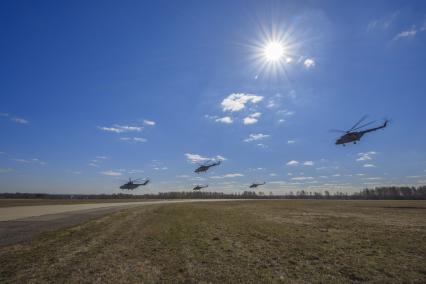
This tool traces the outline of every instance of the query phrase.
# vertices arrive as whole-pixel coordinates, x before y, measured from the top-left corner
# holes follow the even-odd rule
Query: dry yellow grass
[[[271,283],[336,283],[359,282],[390,283],[426,283],[426,201],[295,201],[260,201],[156,205],[126,210],[79,226],[46,234],[32,242],[0,248],[0,282],[32,283],[159,283]]]

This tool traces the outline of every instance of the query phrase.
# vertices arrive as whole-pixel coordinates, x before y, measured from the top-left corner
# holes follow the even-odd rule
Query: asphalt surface
[[[190,202],[201,202],[230,201],[228,200],[163,200],[159,201],[134,202],[124,203],[104,203],[86,204],[64,205],[21,206],[0,208],[0,246],[10,245],[24,241],[28,241],[42,233],[68,227],[74,226],[124,209],[155,204],[185,203]]]

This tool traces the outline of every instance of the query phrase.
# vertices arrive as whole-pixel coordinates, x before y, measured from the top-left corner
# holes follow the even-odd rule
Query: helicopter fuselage
[[[254,183],[255,184],[252,184],[248,187],[251,188],[256,188],[261,185],[264,185],[266,183],[262,183],[258,184]]]
[[[388,121],[386,120],[384,124],[381,126],[364,130],[362,131],[352,132],[348,132],[343,135],[338,139],[336,140],[335,144],[338,145],[344,145],[347,143],[349,143],[353,142],[354,144],[362,138],[364,134],[375,131],[381,129],[385,128],[387,125]]]
[[[149,180],[145,181],[144,183],[140,183],[128,182],[125,184],[121,186],[120,185],[120,189],[131,190],[133,190],[139,187],[140,186],[144,186],[148,184]]]
[[[359,141],[362,137],[365,134],[362,132],[350,132],[345,134],[338,139],[337,139],[335,144],[338,145],[354,142]]]
[[[202,189],[208,187],[206,186],[197,186],[193,188],[194,191],[198,191]]]
[[[200,165],[197,169],[196,168],[194,172],[197,173],[205,172],[211,167],[217,166],[220,165],[220,160],[219,162],[211,164],[212,165]]]

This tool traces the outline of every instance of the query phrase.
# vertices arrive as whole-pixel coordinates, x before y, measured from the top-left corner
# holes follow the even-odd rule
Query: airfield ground
[[[8,207],[21,206],[28,206],[51,205],[62,205],[85,204],[104,203],[108,203],[115,202],[113,203],[124,202],[122,203],[129,202],[135,202],[152,201],[154,200],[134,199],[0,199],[0,208]]]
[[[271,282],[296,283],[316,282],[329,283],[365,282],[386,283],[426,283],[426,201],[345,201],[283,200],[279,201],[238,201],[207,203],[160,204],[127,209],[77,226],[46,233],[31,241],[0,248],[0,282],[39,283],[117,283],[122,282],[139,283],[175,282],[198,283],[267,283]]]

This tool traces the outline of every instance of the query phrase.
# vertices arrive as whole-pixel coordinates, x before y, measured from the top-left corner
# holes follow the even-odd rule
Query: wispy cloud
[[[7,173],[12,172],[15,170],[11,168],[0,168],[0,174],[4,174]]]
[[[245,108],[245,105],[250,102],[253,104],[257,104],[259,102],[263,100],[263,96],[254,95],[254,94],[237,93],[233,93],[227,97],[221,102],[222,110],[225,111],[230,111],[232,112],[239,111]]]
[[[22,118],[16,117],[12,117],[11,120],[12,121],[19,124],[27,124],[30,122],[27,120]]]
[[[230,174],[226,174],[221,176],[212,176],[209,178],[214,179],[221,179],[228,178],[243,177],[244,175],[240,173],[228,173]]]
[[[294,166],[299,165],[299,162],[295,160],[292,160],[288,162],[287,163],[286,165],[290,166]]]
[[[231,117],[227,116],[223,117],[215,119],[216,122],[227,124],[231,124],[233,123],[233,119]]]
[[[108,170],[109,171],[104,171],[100,172],[101,175],[110,176],[122,176],[122,172],[118,171]]]
[[[363,167],[368,168],[374,168],[377,167],[373,164],[364,164]]]
[[[259,133],[257,134],[250,134],[249,137],[244,140],[244,142],[250,142],[264,139],[270,137],[270,135]]]
[[[13,160],[13,161],[21,163],[30,164],[35,164],[43,165],[47,164],[43,161],[37,158],[30,159],[26,159],[16,158],[11,160]]]
[[[151,120],[145,120],[142,122],[146,125],[151,126],[155,126],[156,124],[156,122]]]
[[[303,165],[308,166],[313,166],[314,164],[314,162],[312,161],[305,161],[303,164]]]
[[[296,140],[294,139],[289,139],[287,142],[287,144],[295,144],[296,142]]]
[[[10,121],[20,124],[28,124],[29,122],[29,121],[23,118],[14,116],[15,117],[10,117],[12,116],[8,113],[0,112],[0,117],[3,117],[10,118]]]
[[[291,178],[291,180],[300,181],[308,180],[312,180],[315,178],[311,177],[308,177],[303,176],[299,177],[295,177]]]
[[[119,133],[134,132],[141,132],[143,129],[143,127],[141,126],[123,125],[115,124],[113,126],[109,127],[101,126],[103,127],[97,127],[100,129],[107,132]]]
[[[226,159],[226,158],[220,155],[218,155],[214,157],[205,157],[198,154],[196,154],[186,153],[185,155],[187,159],[188,162],[193,163],[200,163],[212,160],[221,161],[227,160]]]
[[[367,32],[371,32],[376,30],[383,31],[388,29],[397,18],[399,14],[399,12],[395,12],[393,13],[385,16],[381,18],[370,21],[367,26]]]
[[[121,137],[120,140],[129,142],[142,143],[147,142],[147,139],[139,137]]]
[[[374,155],[377,155],[377,152],[373,151],[368,151],[370,152],[362,152],[358,153],[358,159],[357,157],[356,161],[365,161],[372,160]]]
[[[415,37],[418,32],[418,31],[414,26],[410,28],[410,29],[399,32],[396,36],[395,34],[394,40],[396,40],[404,38],[411,38]]]

